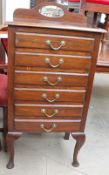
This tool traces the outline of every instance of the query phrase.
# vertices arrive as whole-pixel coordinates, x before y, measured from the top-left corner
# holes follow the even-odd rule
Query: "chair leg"
[[[95,12],[93,18],[93,25],[94,27],[97,26],[97,18],[98,14],[99,13]]]
[[[7,143],[6,139],[7,133],[7,107],[3,107],[3,147],[4,151],[8,152],[7,151]]]

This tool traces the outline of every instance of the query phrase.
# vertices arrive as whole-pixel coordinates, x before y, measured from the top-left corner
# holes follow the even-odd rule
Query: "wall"
[[[30,6],[30,0],[11,0],[11,2],[10,4],[10,0],[2,0],[3,2],[3,22],[8,21],[12,21],[13,19],[13,13],[16,8],[29,8]]]

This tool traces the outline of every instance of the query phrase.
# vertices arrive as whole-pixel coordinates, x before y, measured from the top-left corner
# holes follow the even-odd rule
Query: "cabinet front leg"
[[[9,169],[12,169],[14,166],[14,141],[19,138],[22,134],[23,133],[8,133],[7,138],[7,147],[9,155],[9,161],[7,165],[8,170]]]
[[[69,132],[66,132],[64,136],[65,141],[66,140],[69,140],[70,134]]]
[[[73,156],[73,160],[72,164],[74,167],[78,167],[79,165],[79,163],[77,157],[79,152],[85,141],[85,134],[75,135],[72,134],[72,137],[76,140],[76,144],[74,150]]]

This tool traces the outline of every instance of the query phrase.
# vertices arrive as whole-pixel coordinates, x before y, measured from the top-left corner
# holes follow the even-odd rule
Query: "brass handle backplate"
[[[46,43],[51,49],[56,51],[59,50],[64,46],[65,46],[65,41],[61,40],[63,41],[60,41],[60,45],[58,47],[54,47],[51,40],[46,40]]]
[[[56,124],[52,124],[51,128],[47,129],[49,128],[45,128],[44,124],[41,124],[40,126],[44,131],[48,133],[52,132],[54,128],[56,128],[57,125]]]

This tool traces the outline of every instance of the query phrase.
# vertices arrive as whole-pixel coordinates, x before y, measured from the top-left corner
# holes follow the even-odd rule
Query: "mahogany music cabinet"
[[[87,114],[92,87],[93,80],[101,35],[103,30],[91,28],[87,28],[85,17],[81,14],[73,14],[63,9],[63,7],[54,3],[44,3],[33,9],[17,9],[14,13],[14,18],[13,22],[9,24],[9,48],[8,52],[9,56],[8,71],[9,86],[8,95],[8,127],[7,142],[9,155],[10,155],[7,167],[11,169],[14,165],[14,140],[21,136],[23,132],[34,132],[32,133],[41,132],[62,132],[71,133],[76,141],[73,157],[73,165],[78,166],[79,164],[77,158],[78,153],[85,140],[85,136],[84,132]]]

